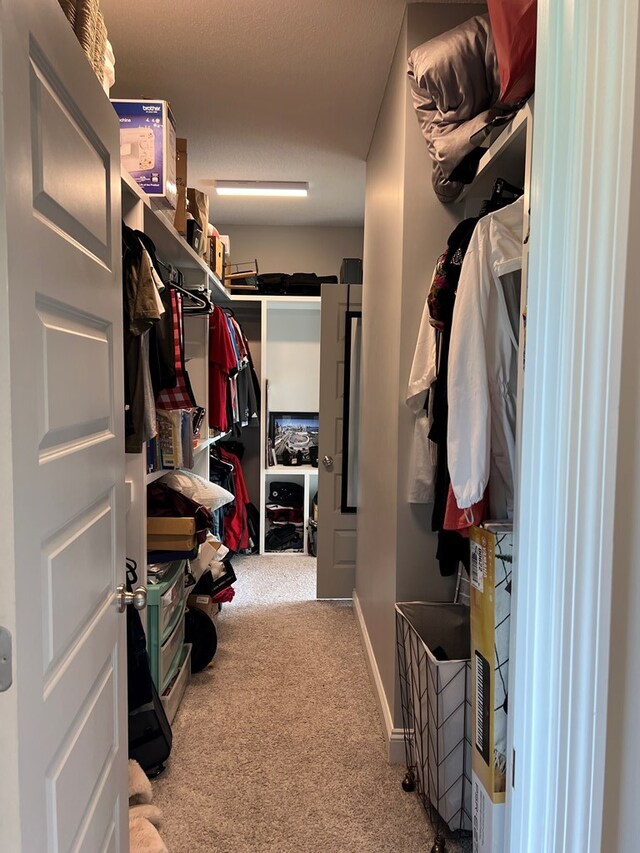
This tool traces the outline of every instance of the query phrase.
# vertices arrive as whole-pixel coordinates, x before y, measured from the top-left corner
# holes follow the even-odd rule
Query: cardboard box
[[[230,262],[231,257],[230,242],[230,235],[219,235],[219,239],[221,240],[224,245],[225,249],[225,264]]]
[[[223,241],[214,235],[215,236],[210,237],[210,250],[209,265],[212,270],[222,282],[224,277],[225,257],[225,247]]]
[[[187,177],[187,138],[176,138],[176,182],[177,188],[186,190],[188,184]]]
[[[186,241],[194,250],[200,256],[203,242],[203,235],[202,230],[198,222],[193,219],[188,219],[186,222]]]
[[[120,121],[120,151],[122,168],[130,173],[141,189],[162,206],[175,209],[177,203],[175,122],[168,102],[160,100],[137,100],[115,99],[111,101]]]
[[[192,609],[197,609],[207,614],[213,622],[219,613],[218,603],[214,601],[212,597],[207,595],[200,595],[190,594],[187,599],[187,606]]]
[[[196,544],[196,523],[194,518],[176,517],[148,517],[147,522],[147,551],[193,551]]]
[[[208,235],[209,213],[209,196],[202,191],[188,186],[187,191],[188,211],[198,224],[202,230],[202,244],[200,250],[196,252],[207,261],[209,257],[209,240]]]
[[[176,138],[176,175],[177,195],[176,210],[174,220],[174,227],[182,236],[186,235],[186,222],[187,200],[186,196],[187,182],[187,140],[183,138]]]
[[[472,816],[474,853],[491,853],[502,850],[504,845],[505,819],[508,673],[513,555],[513,533],[511,523],[488,522],[471,530],[471,627],[473,748],[472,753]]]

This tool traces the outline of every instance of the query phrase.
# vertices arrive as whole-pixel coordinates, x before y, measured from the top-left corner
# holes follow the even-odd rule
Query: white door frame
[[[538,59],[531,195],[531,234],[520,498],[518,510],[518,574],[514,605],[514,666],[510,693],[511,741],[515,749],[514,788],[509,791],[510,821],[506,850],[515,853],[594,853],[601,850],[605,770],[616,476],[624,298],[627,284],[637,288],[628,259],[628,229],[634,155],[638,53],[638,0],[612,4],[599,0],[540,0],[538,15]]]

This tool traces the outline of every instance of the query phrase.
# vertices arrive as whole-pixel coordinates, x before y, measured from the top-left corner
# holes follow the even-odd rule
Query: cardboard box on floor
[[[197,609],[207,614],[212,621],[214,621],[218,614],[218,603],[214,601],[212,597],[207,595],[202,595],[190,594],[187,599],[187,606],[192,609]]]
[[[471,529],[471,605],[472,710],[473,728],[472,768],[472,803],[473,853],[493,853],[503,850],[505,829],[506,759],[508,672],[513,554],[513,533],[511,523],[487,522]]]

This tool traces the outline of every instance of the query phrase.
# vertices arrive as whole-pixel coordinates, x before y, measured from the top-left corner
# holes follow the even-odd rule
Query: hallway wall
[[[343,257],[362,258],[363,244],[363,229],[355,227],[258,226],[220,225],[219,232],[230,236],[232,262],[244,262],[257,259],[260,273],[279,272],[292,274],[298,272],[314,272],[319,275],[338,275]],[[294,204],[300,200],[293,199]]]
[[[408,6],[367,161],[364,249],[363,324],[363,364],[360,442],[360,468],[356,591],[383,694],[381,705],[386,703],[393,728],[402,726],[396,675],[394,601],[413,599],[442,600],[453,596],[453,582],[440,577],[435,557],[436,541],[430,529],[431,506],[411,506],[406,499],[414,421],[404,401],[419,323],[433,267],[462,211],[455,206],[445,207],[438,202],[431,186],[431,164],[415,115],[406,78],[406,59],[412,48],[485,9],[480,6],[440,4],[412,4]]]

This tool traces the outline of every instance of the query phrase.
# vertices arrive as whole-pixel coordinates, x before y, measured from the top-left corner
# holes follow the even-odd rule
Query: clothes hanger
[[[494,184],[493,190],[490,199],[486,199],[482,205],[479,214],[479,219],[506,206],[514,202],[523,195],[524,190],[510,183],[503,178],[497,178]]]
[[[524,192],[523,188],[518,187],[499,177],[495,181],[492,193],[491,200],[493,202],[505,199],[510,196],[512,196],[512,202],[518,199]]]
[[[198,309],[204,309],[202,313],[211,313],[210,309],[211,305],[208,301],[198,295],[194,292],[188,290],[174,283],[169,282],[169,286],[181,294],[186,298],[192,301]],[[190,313],[194,313],[195,309],[186,305],[182,307]]]
[[[219,448],[213,445],[210,451],[210,460],[215,463],[217,463],[232,472],[235,471],[234,465],[225,461],[220,457],[220,453]]]

